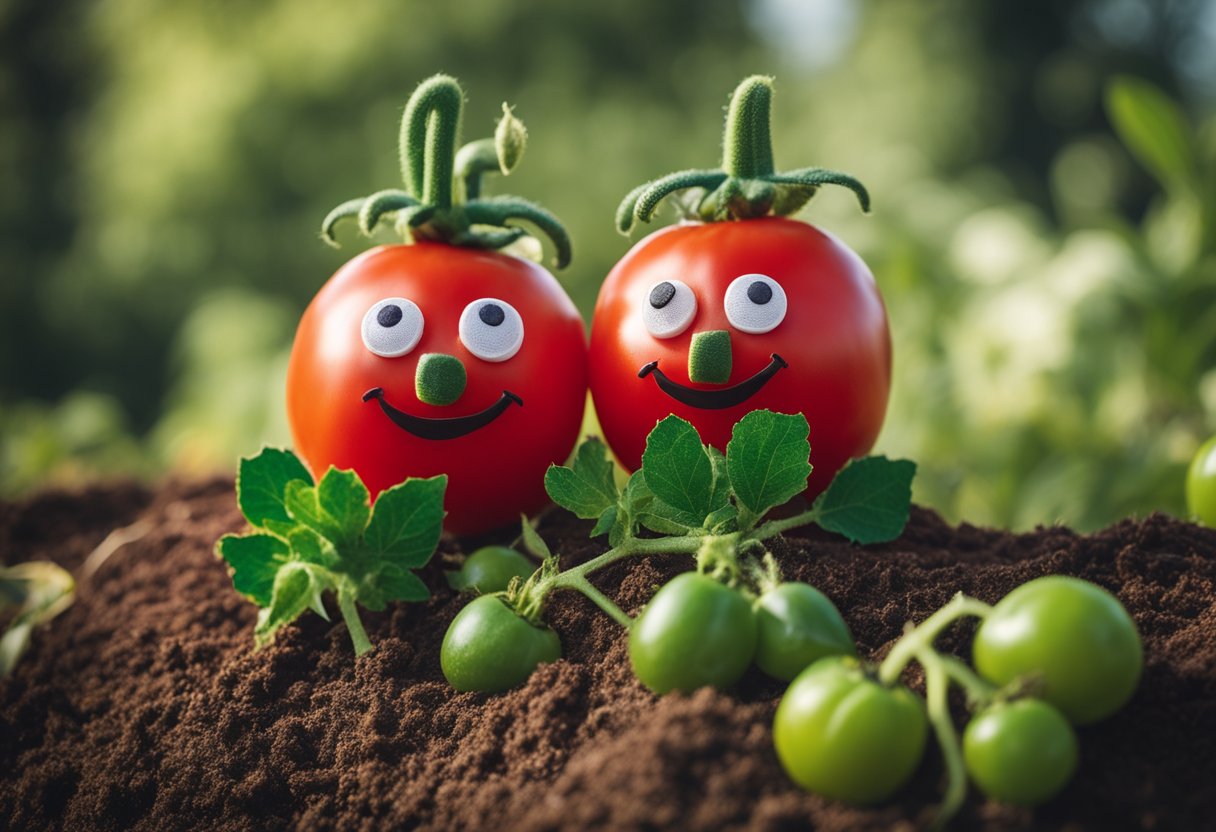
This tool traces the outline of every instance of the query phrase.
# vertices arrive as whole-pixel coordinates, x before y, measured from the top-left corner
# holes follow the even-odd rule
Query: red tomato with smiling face
[[[664,176],[630,191],[616,212],[617,230],[627,234],[637,222],[649,222],[658,206],[673,193],[688,192],[678,205],[689,222],[654,233],[637,244],[612,270],[600,292],[592,324],[590,382],[594,404],[608,444],[627,468],[638,468],[649,430],[670,413],[694,424],[703,441],[724,451],[734,424],[756,408],[806,416],[810,426],[812,472],[806,493],[811,498],[821,492],[849,459],[871,449],[884,420],[891,378],[891,344],[886,312],[873,276],[860,258],[836,238],[808,224],[782,218],[800,209],[824,185],[840,185],[854,192],[864,212],[869,210],[869,193],[854,177],[818,167],[776,172],[769,137],[773,78],[752,75],[737,86],[727,111],[721,169],[686,170]]]
[[[541,266],[509,255],[422,241],[413,245],[383,246],[364,253],[344,265],[312,300],[300,323],[289,362],[287,390],[288,414],[296,448],[317,475],[332,465],[356,470],[374,495],[408,478],[448,474],[445,527],[457,534],[474,533],[516,522],[520,512],[537,510],[547,502],[542,480],[549,464],[564,462],[576,441],[586,400],[586,340],[581,316],[553,276]]]
[[[822,490],[848,459],[868,452],[883,423],[891,378],[891,346],[886,312],[872,274],[859,257],[832,236],[805,223],[774,217],[731,222],[680,225],[661,230],[638,243],[612,270],[600,292],[593,319],[590,355],[590,384],[596,410],[608,443],[627,468],[639,467],[647,433],[670,412],[693,423],[704,441],[724,451],[734,424],[749,411],[759,409],[805,414],[810,424],[813,470],[807,492],[810,497]]]

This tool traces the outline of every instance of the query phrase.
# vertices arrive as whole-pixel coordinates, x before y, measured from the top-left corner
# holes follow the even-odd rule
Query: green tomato
[[[486,546],[476,550],[464,562],[460,570],[448,573],[448,583],[454,590],[473,589],[483,594],[506,591],[512,578],[517,576],[524,580],[536,571],[536,565],[524,555],[513,549],[502,546]]]
[[[761,595],[754,605],[758,627],[758,640],[755,660],[760,669],[773,677],[788,681],[819,658],[835,655],[856,655],[856,649],[850,631],[837,609],[823,592],[806,583],[790,582],[780,584]]]
[[[447,630],[441,648],[441,664],[444,675],[454,689],[461,691],[501,692],[522,684],[540,663],[557,661],[561,656],[561,646],[557,634],[549,628],[535,626],[517,614],[496,595],[483,595],[474,599],[459,612]]]
[[[1142,646],[1134,622],[1119,601],[1105,589],[1080,579],[1058,575],[1040,578],[1019,586],[997,603],[978,629],[973,646],[974,665],[981,675],[1000,686],[1024,676],[1038,676],[1043,683],[1041,697],[1058,708],[1076,725],[1098,721],[1119,709],[1133,695],[1142,669]]]
[[[1202,445],[1189,466],[1186,484],[1186,494],[1188,510],[1191,516],[1207,526],[1216,528],[1216,436],[1212,438]]]
[[[920,763],[925,747],[928,724],[923,700],[903,686],[887,687],[872,679],[852,656],[823,658],[801,672],[790,685],[778,707],[774,722],[774,742],[779,760],[790,777],[801,787],[829,798],[857,804],[872,804],[886,799],[908,781]]]
[[[677,576],[660,589],[630,629],[629,654],[635,675],[649,688],[660,695],[672,690],[691,691],[704,686],[729,687],[741,677],[752,661],[756,649],[757,627],[750,603],[738,592],[704,575],[688,572]]]
[[[1076,737],[1068,721],[1055,707],[1039,699],[1023,699],[991,706],[972,719],[965,730],[963,740],[964,761],[971,778],[988,797],[1002,802],[1025,806],[1035,806],[1054,796],[1067,784],[1076,768],[1078,753]]]

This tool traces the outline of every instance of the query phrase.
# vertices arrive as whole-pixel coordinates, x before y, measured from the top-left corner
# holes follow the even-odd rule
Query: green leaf
[[[907,523],[911,501],[911,484],[916,472],[916,464],[907,460],[892,460],[879,456],[855,460],[846,465],[835,477],[826,491],[821,494],[812,507],[816,514],[816,523],[826,530],[838,533],[856,543],[867,544],[889,541],[899,536]]]
[[[1162,185],[1170,189],[1188,190],[1194,187],[1195,160],[1190,128],[1179,107],[1155,85],[1137,78],[1122,76],[1114,79],[1106,88],[1106,110],[1115,131],[1128,149]]]
[[[527,551],[540,560],[545,561],[551,558],[551,552],[547,544],[539,534],[529,519],[521,513],[521,534],[523,545]]]
[[[648,436],[642,460],[642,467],[647,485],[654,496],[690,520],[692,526],[699,526],[712,509],[712,500],[714,496],[714,473],[711,458],[694,427],[684,419],[671,415],[658,423]]]
[[[225,535],[216,544],[217,554],[229,565],[235,590],[263,608],[270,605],[276,575],[281,566],[288,561],[288,544],[276,536],[264,534],[253,534],[245,536]]]
[[[367,527],[371,512],[370,495],[367,488],[353,470],[341,470],[331,467],[322,478],[317,487],[319,506],[336,524],[342,533],[342,538],[334,543],[357,541]]]
[[[717,509],[707,516],[702,527],[713,534],[725,534],[738,530],[738,508],[730,503]]]
[[[605,509],[598,519],[590,534],[590,537],[597,537],[601,535],[609,533],[616,524],[619,511],[618,506],[614,505]]]
[[[311,564],[335,571],[343,571],[342,560],[338,550],[333,543],[310,528],[298,527],[287,536],[292,559]]]
[[[288,482],[285,492],[284,504],[290,517],[295,523],[312,529],[330,540],[337,541],[342,537],[342,530],[336,521],[321,508],[316,487],[299,480]]]
[[[579,447],[571,467],[551,465],[546,472],[544,481],[546,490],[552,500],[582,519],[595,519],[600,517],[607,508],[616,504],[618,493],[613,474],[613,465],[602,442],[594,437],[583,442]]]
[[[770,509],[785,502],[804,490],[811,470],[809,460],[808,424],[805,416],[780,414],[763,410],[750,412],[734,426],[726,454],[730,482],[739,503],[758,519]]]
[[[650,490],[643,470],[639,469],[631,475],[623,494],[621,504],[627,507],[631,532],[635,525],[639,523],[654,532],[670,535],[683,535],[700,525],[701,521],[685,512],[680,512],[657,498]]]
[[[261,611],[255,630],[255,637],[260,646],[270,641],[281,627],[293,621],[310,606],[317,591],[313,585],[313,579],[308,567],[299,563],[289,563],[280,568],[275,577],[270,605]]]
[[[390,563],[381,568],[378,574],[378,583],[384,595],[387,600],[416,602],[427,600],[430,596],[429,589],[418,577],[411,572]]]
[[[313,481],[311,475],[300,460],[291,451],[267,448],[254,457],[241,459],[239,466],[236,484],[238,504],[243,514],[251,525],[267,529],[267,522],[292,523],[283,502],[287,485],[294,480],[301,480],[310,486]]]
[[[412,478],[381,493],[375,503],[371,519],[364,535],[364,547],[380,559],[389,561],[403,568],[419,568],[429,561],[440,539],[444,514],[443,497],[447,482],[446,474],[424,479]]]

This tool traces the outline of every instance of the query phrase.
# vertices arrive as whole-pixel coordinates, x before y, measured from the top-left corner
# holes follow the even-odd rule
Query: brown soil
[[[942,773],[932,751],[896,803],[873,809],[849,808],[799,791],[784,777],[772,750],[769,723],[783,687],[753,671],[734,692],[653,697],[632,678],[619,628],[579,596],[558,598],[550,611],[568,658],[540,669],[524,688],[499,696],[453,693],[441,676],[437,654],[445,628],[464,601],[443,588],[440,566],[460,551],[450,540],[425,577],[437,594],[431,602],[364,616],[376,650],[356,663],[344,628],[310,615],[263,652],[251,649],[255,609],[237,596],[211,545],[220,534],[242,528],[229,481],[170,485],[153,495],[132,486],[43,496],[24,504],[0,506],[0,557],[9,562],[47,557],[75,570],[109,532],[144,517],[152,528],[143,538],[116,551],[82,588],[76,605],[37,636],[33,650],[0,689],[0,828],[5,829],[482,829],[916,829],[929,820]],[[1134,616],[1145,639],[1147,668],[1135,698],[1118,716],[1082,730],[1079,774],[1059,798],[1034,812],[1001,807],[971,796],[956,828],[1079,830],[1216,828],[1216,533],[1156,515],[1085,537],[1057,527],[1017,536],[945,523],[930,511],[917,510],[902,540],[863,550],[814,531],[774,546],[787,575],[816,584],[837,602],[866,656],[879,657],[909,619],[920,620],[959,589],[992,602],[1026,579],[1050,573],[1079,575],[1115,591]],[[617,564],[596,579],[628,609],[637,609],[666,578],[689,565],[677,558]],[[541,530],[571,564],[596,552],[583,525],[555,512]],[[941,643],[963,654],[970,630],[959,625]]]

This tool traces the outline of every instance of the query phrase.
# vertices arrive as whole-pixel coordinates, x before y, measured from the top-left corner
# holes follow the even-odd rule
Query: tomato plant
[[[462,691],[501,692],[523,683],[540,663],[556,661],[561,657],[561,645],[557,634],[549,628],[536,625],[519,616],[496,595],[481,595],[459,611],[446,633],[441,648],[441,666],[445,677],[455,689]]]
[[[776,713],[773,730],[776,753],[787,773],[800,786],[830,798],[865,804],[883,800],[905,784],[920,763],[929,729],[922,700],[905,687],[882,685],[867,676],[865,669],[853,658],[832,657],[819,660],[798,675],[783,696]]]
[[[981,675],[997,684],[1007,684],[1021,677],[1030,677],[1042,684],[1042,698],[1057,707],[1076,725],[1100,720],[1120,708],[1134,693],[1142,668],[1142,646],[1134,622],[1116,598],[1101,587],[1072,577],[1055,575],[1033,580],[1016,588],[995,605],[976,633],[973,648],[975,666]]]
[[[1190,515],[1207,526],[1216,527],[1216,437],[1212,437],[1199,448],[1188,469],[1186,488],[1187,505]]]
[[[994,704],[973,718],[966,727],[963,738],[963,754],[968,773],[986,795],[1001,802],[1030,806],[1038,805],[1058,793],[1069,781],[1076,767],[1078,756],[1076,737],[1070,724],[1057,709],[1039,699],[1020,699],[1011,702]]]
[[[481,594],[487,594],[505,591],[514,577],[526,578],[535,572],[536,564],[519,552],[508,547],[492,545],[479,548],[466,559],[459,570],[447,572],[448,584],[457,590],[472,589]]]
[[[539,207],[512,197],[480,198],[480,176],[494,167],[507,173],[523,149],[523,128],[507,110],[494,141],[482,140],[455,152],[463,95],[454,79],[439,75],[423,83],[410,99],[403,118],[401,155],[407,191],[387,190],[340,205],[323,223],[327,239],[340,219],[354,217],[369,235],[380,221],[392,218],[413,244],[383,246],[361,254],[340,268],[309,305],[299,324],[287,373],[287,409],[295,445],[314,472],[333,466],[355,469],[375,494],[406,478],[448,474],[445,527],[456,533],[472,533],[503,525],[546,503],[542,477],[550,464],[564,460],[576,441],[586,398],[586,342],[580,315],[553,275],[536,263],[495,250],[518,240],[524,230],[508,223],[523,220],[537,226],[555,241],[560,267],[569,261],[569,243],[558,221]]]
[[[660,200],[675,191],[698,188],[706,193],[692,212],[698,221],[664,229],[640,241],[611,271],[598,296],[591,333],[590,382],[595,407],[607,442],[627,468],[638,469],[646,435],[657,421],[672,413],[692,423],[707,443],[723,450],[733,426],[748,410],[814,414],[813,455],[808,497],[821,492],[847,460],[869,451],[883,423],[890,384],[891,346],[885,309],[873,276],[860,258],[833,236],[810,225],[781,217],[798,209],[824,184],[839,184],[854,189],[864,209],[869,197],[859,182],[845,175],[819,169],[774,173],[769,134],[771,79],[755,77],[744,80],[733,96],[727,120],[723,170],[689,171],[665,177],[633,191],[618,210],[618,226],[626,233],[636,220],[649,221]]]
[[[691,691],[704,686],[728,687],[738,681],[751,663],[756,649],[756,622],[750,604],[739,592],[704,575],[689,572],[678,575],[660,589],[629,630],[629,655],[635,675],[650,689],[661,694],[672,690]]]
[[[776,678],[788,681],[819,658],[835,655],[854,655],[856,650],[851,633],[836,607],[823,593],[808,584],[797,582],[786,582],[777,585],[762,593],[755,603],[758,632],[756,663],[763,671]]]

